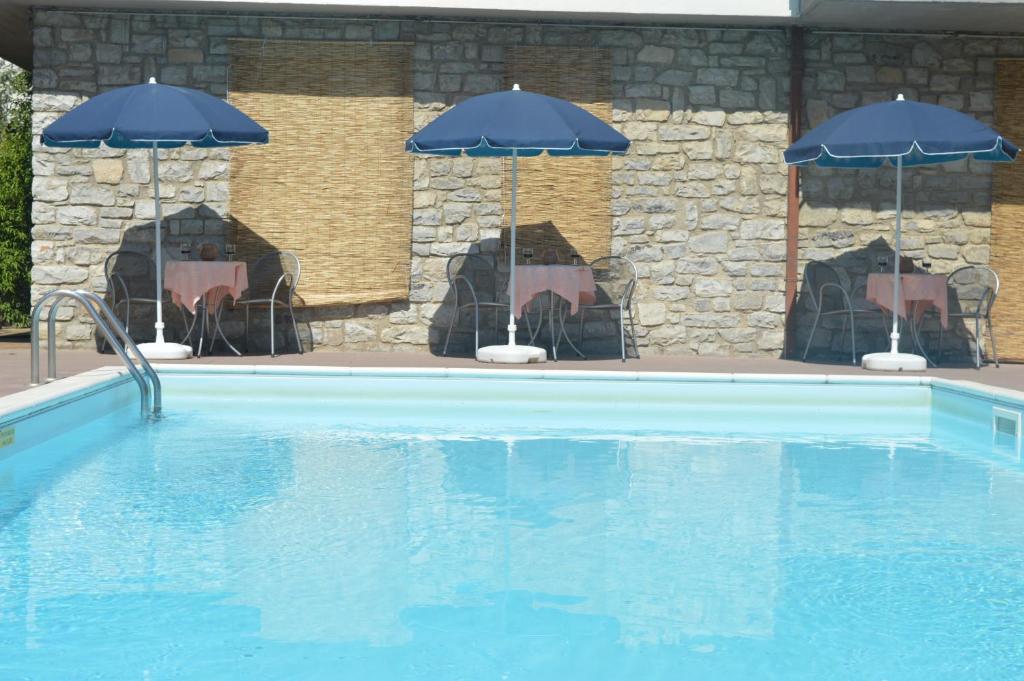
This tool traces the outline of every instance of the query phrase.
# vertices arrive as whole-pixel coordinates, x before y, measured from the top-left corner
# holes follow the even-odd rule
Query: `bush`
[[[0,68],[0,326],[27,326],[30,303],[32,145],[31,120],[31,76],[29,72],[10,68]]]

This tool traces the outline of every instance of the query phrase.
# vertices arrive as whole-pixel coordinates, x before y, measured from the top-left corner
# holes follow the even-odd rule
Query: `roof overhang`
[[[974,0],[969,2],[956,0],[802,0],[799,23],[810,28],[854,29],[868,31],[898,31],[913,32],[1003,34],[1024,32],[1024,0]]]
[[[760,27],[793,25],[849,31],[937,32],[1006,34],[1024,32],[1024,0],[976,0],[969,2],[950,0],[690,0],[685,3],[670,3],[665,0],[556,0],[392,0],[385,4],[379,0],[153,0],[62,0],[60,7],[93,11],[112,10],[264,13],[270,15],[313,15],[439,17],[528,21],[545,20],[567,22],[621,24],[740,26]],[[0,56],[25,67],[31,67],[32,51],[31,20],[32,0],[0,0]]]
[[[387,0],[231,0],[61,0],[60,8],[88,10],[183,11],[221,13],[264,13],[270,15],[306,15],[434,17],[527,21],[534,20],[620,24],[782,25],[792,20],[791,0],[690,0],[685,3],[669,3],[664,0],[631,0],[628,4],[617,0]],[[0,56],[25,67],[31,67],[31,0],[0,0]]]

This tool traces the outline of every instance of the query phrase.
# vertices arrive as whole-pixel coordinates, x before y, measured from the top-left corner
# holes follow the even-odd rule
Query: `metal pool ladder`
[[[47,382],[56,380],[56,315],[61,300],[68,298],[78,302],[86,310],[108,342],[120,358],[140,389],[141,397],[141,410],[143,415],[159,415],[161,411],[161,385],[157,373],[142,354],[121,323],[104,300],[92,291],[63,289],[49,292],[40,299],[33,309],[31,331],[31,386],[40,385],[39,325],[45,307],[49,304],[48,325],[48,371]],[[139,366],[133,362],[132,357],[137,359]]]

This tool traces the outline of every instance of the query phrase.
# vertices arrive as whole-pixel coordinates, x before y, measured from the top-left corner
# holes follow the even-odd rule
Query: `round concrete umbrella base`
[[[142,343],[138,345],[139,350],[144,357],[148,360],[180,360],[193,358],[193,352],[191,346],[174,343],[164,342],[160,343],[154,342],[152,343]]]
[[[927,367],[926,359],[918,355],[907,353],[879,352],[867,354],[862,357],[862,367],[867,370],[896,372],[903,371],[925,371]]]
[[[479,348],[476,354],[477,361],[487,363],[516,364],[539,363],[546,362],[547,357],[545,349],[531,346],[517,345],[493,345]]]

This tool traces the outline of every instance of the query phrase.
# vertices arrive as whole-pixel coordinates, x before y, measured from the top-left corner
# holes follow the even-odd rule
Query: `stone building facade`
[[[994,125],[995,60],[1024,57],[1024,37],[971,37],[809,33],[805,42],[804,117],[806,130],[845,110],[894,98],[901,93],[908,99],[937,104],[967,113],[988,124]],[[879,261],[891,256],[895,221],[895,171],[890,168],[858,170],[833,170],[810,168],[802,170],[799,255],[801,273],[809,260],[832,261],[848,272],[856,272],[853,285],[864,283],[866,273],[879,270]],[[947,273],[964,264],[989,265],[993,169],[992,164],[965,161],[904,170],[902,252],[919,263],[929,262],[933,273]],[[812,354],[849,358],[850,340],[841,338],[836,328],[815,335]],[[858,351],[888,349],[886,334],[879,332],[877,320],[864,319],[865,334],[858,329]],[[797,349],[804,350],[813,316],[807,305],[806,289],[801,288],[801,304],[797,310]]]
[[[87,97],[111,88],[143,82],[148,76],[225,96],[228,77],[228,40],[237,37],[306,40],[399,41],[413,44],[413,124],[418,128],[461,99],[503,87],[503,49],[521,44],[607,47],[612,56],[613,123],[633,142],[628,154],[612,161],[612,252],[635,260],[640,277],[635,304],[641,353],[779,355],[784,342],[786,173],[781,154],[787,144],[789,37],[785,29],[625,28],[421,20],[374,20],[36,10],[34,124],[36,132]],[[319,308],[299,312],[316,345],[342,349],[411,350],[437,346],[447,287],[444,272],[447,257],[500,236],[500,160],[415,158],[414,163],[410,300]],[[104,290],[103,259],[127,241],[151,239],[153,212],[148,151],[54,150],[37,146],[34,161],[33,296],[64,285]],[[902,93],[941,103],[992,118],[992,62],[995,55],[1020,53],[1021,40],[1001,41],[809,34],[806,44],[805,108],[811,125],[842,109]],[[985,262],[991,182],[987,169],[962,166],[917,172],[908,183],[908,231],[905,243],[911,255],[928,254],[940,270],[957,262]],[[836,258],[892,236],[892,174],[857,172],[849,175],[805,170],[800,258]],[[231,206],[228,178],[231,151],[187,148],[161,153],[161,186],[169,243],[184,234],[222,243]],[[91,324],[68,309],[57,328],[62,344],[83,346],[94,342]],[[593,331],[613,335],[610,323],[598,320]]]

